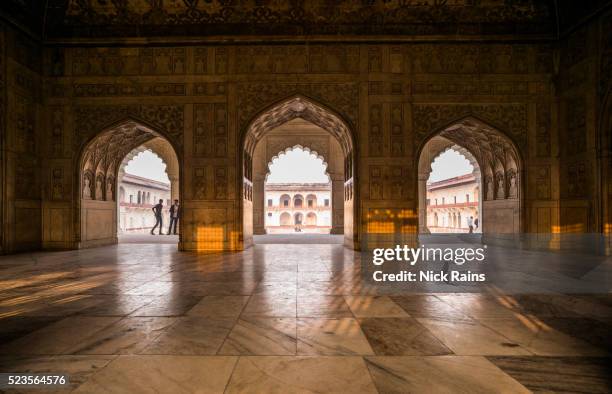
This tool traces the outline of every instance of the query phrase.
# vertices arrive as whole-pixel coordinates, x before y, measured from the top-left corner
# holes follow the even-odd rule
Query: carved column
[[[419,218],[419,233],[424,234],[428,234],[429,232],[427,225],[427,194],[426,183],[429,177],[429,172],[419,172],[418,177],[418,194],[419,208],[418,212]]]
[[[331,201],[332,209],[332,225],[331,234],[344,234],[344,180],[343,174],[334,173],[330,173],[330,178],[332,182],[332,197]]]
[[[254,176],[253,187],[253,233],[257,235],[265,234],[265,182],[265,174],[261,175],[259,174]]]
[[[170,179],[171,191],[171,198],[173,204],[174,200],[179,199],[179,178],[176,176],[170,176],[169,179]]]

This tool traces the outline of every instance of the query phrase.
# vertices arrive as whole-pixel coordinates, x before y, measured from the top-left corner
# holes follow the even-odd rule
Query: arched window
[[[308,194],[306,198],[307,203],[307,207],[311,208],[316,207],[317,203],[317,199],[316,195],[312,194]]]
[[[309,212],[306,217],[306,222],[304,223],[308,226],[316,226],[317,224],[317,217],[315,213],[313,212]]]
[[[303,214],[301,213],[296,213],[294,217],[294,221],[295,225],[301,225],[303,222]]]
[[[290,226],[291,224],[291,215],[287,212],[283,212],[280,216],[280,225],[283,226]]]
[[[298,194],[293,197],[293,206],[296,207],[302,207],[304,199],[302,195]]]
[[[291,197],[287,194],[282,194],[280,198],[280,206],[285,207],[289,207],[290,205]]]

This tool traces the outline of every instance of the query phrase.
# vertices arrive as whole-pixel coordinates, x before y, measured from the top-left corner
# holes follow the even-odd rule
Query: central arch
[[[126,118],[99,131],[83,144],[76,163],[77,167],[75,171],[77,178],[75,183],[77,187],[74,191],[77,204],[75,215],[75,236],[77,248],[85,248],[118,243],[117,225],[118,215],[117,202],[120,195],[119,182],[123,168],[132,156],[137,153],[137,148],[141,146],[147,149],[163,146],[172,152],[161,151],[156,153],[164,155],[173,154],[176,159],[168,161],[174,174],[180,179],[180,156],[172,140],[166,132],[159,130],[136,119]],[[141,195],[141,201],[146,200],[146,196]],[[176,192],[181,195],[180,189]]]
[[[355,188],[356,184],[353,174],[356,174],[354,157],[356,144],[349,125],[339,113],[312,99],[301,95],[294,95],[271,105],[253,117],[242,132],[241,156],[242,178],[242,223],[245,248],[251,245],[260,215],[259,208],[259,201],[254,202],[253,198],[263,192],[263,179],[255,178],[260,171],[258,161],[254,161],[257,144],[274,130],[292,121],[304,121],[318,128],[338,146],[338,152],[327,152],[327,155],[323,155],[316,141],[285,142],[285,146],[278,146],[271,150],[272,156],[266,155],[264,175],[268,172],[267,165],[273,156],[286,149],[298,145],[325,156],[337,154],[341,162],[335,174],[329,173],[333,183],[339,185],[335,189],[338,193],[333,195],[332,202],[336,201],[343,213],[340,219],[340,232],[344,234],[345,245],[358,248],[357,214],[358,204],[354,203],[356,192]],[[308,204],[304,198],[303,205]]]

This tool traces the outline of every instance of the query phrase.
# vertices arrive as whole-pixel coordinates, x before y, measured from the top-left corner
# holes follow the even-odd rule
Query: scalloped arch
[[[318,152],[307,147],[305,147],[300,144],[295,144],[294,146],[285,148],[280,151],[270,159],[266,166],[267,172],[265,178],[266,183],[271,172],[270,167],[273,163],[274,160],[278,159],[285,154],[298,148],[304,150],[302,151],[308,152],[311,156],[315,156],[315,159],[320,159],[325,169],[324,171],[326,176],[328,177],[328,183],[331,179],[328,169],[328,164],[323,156],[318,153]]]

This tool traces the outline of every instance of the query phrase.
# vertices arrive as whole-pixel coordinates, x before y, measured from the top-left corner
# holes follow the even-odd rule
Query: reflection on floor
[[[124,245],[69,252],[26,254],[0,257],[0,372],[65,372],[71,375],[71,386],[79,392],[95,392],[111,387],[118,392],[206,392],[450,392],[501,392],[556,391],[609,392],[612,388],[609,377],[612,313],[611,295],[525,295],[509,297],[477,294],[409,294],[383,295],[361,279],[358,255],[340,245],[258,245],[242,253],[201,255],[177,252],[175,245]]]
[[[179,241],[178,235],[168,235],[164,234],[160,235],[157,233],[154,235],[145,233],[141,234],[123,234],[118,236],[119,243],[144,244],[172,244],[177,245]]]
[[[304,233],[291,233],[287,234],[276,234],[254,235],[254,244],[343,244],[344,240],[344,235],[321,234]]]

